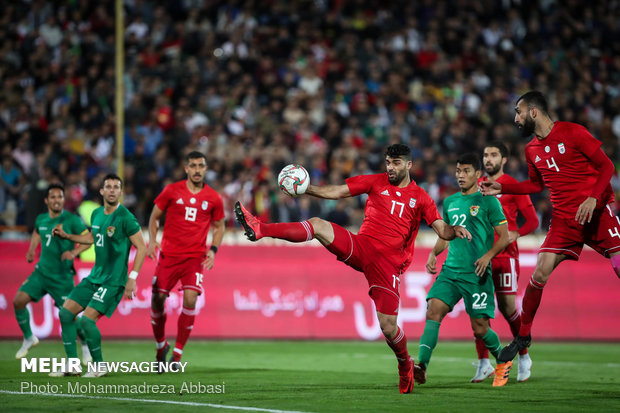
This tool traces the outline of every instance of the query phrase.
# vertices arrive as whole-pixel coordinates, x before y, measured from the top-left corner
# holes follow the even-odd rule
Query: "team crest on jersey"
[[[208,201],[203,201],[201,207],[203,208],[201,209],[206,211],[208,207]]]
[[[560,154],[564,154],[565,152],[565,147],[563,143],[559,143],[561,144],[558,144],[558,149]]]
[[[478,213],[480,208],[480,206],[471,206],[470,209],[470,214],[475,217]]]
[[[413,198],[410,198],[409,204],[410,208],[414,208],[416,204],[417,200]]]
[[[115,227],[113,226],[108,226],[106,232],[108,237],[113,237],[113,236],[115,232]]]

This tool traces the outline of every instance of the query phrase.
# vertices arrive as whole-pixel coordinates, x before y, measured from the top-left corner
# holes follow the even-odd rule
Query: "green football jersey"
[[[134,215],[123,205],[119,205],[113,213],[108,215],[104,214],[104,207],[97,208],[91,215],[91,226],[94,240],[96,260],[89,277],[90,282],[97,284],[103,284],[119,286],[124,286],[127,281],[129,251],[132,245],[129,237],[140,231],[140,226]]]
[[[458,192],[446,198],[443,204],[443,219],[453,225],[459,225],[464,227],[472,234],[472,240],[457,238],[450,241],[448,255],[444,264],[445,268],[449,269],[448,273],[456,273],[458,279],[476,283],[480,280],[475,273],[475,262],[493,247],[494,239],[494,226],[507,223],[499,200],[493,196],[484,196],[479,192],[467,195]],[[487,274],[491,274],[490,264],[487,269]]]
[[[35,229],[41,238],[41,251],[40,258],[35,267],[44,276],[72,278],[75,273],[73,264],[73,260],[62,260],[61,257],[64,252],[72,250],[76,246],[74,242],[56,237],[51,234],[53,229],[57,224],[62,224],[65,232],[69,234],[80,234],[87,228],[79,217],[67,211],[63,211],[57,218],[51,218],[48,212],[38,215],[35,222]]]

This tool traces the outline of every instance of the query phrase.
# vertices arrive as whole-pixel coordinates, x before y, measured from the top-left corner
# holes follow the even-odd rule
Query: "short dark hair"
[[[524,94],[517,99],[517,105],[520,101],[524,101],[528,107],[535,107],[537,108],[546,115],[548,115],[548,104],[546,98],[541,92],[533,90],[535,91],[529,91]]]
[[[412,159],[411,151],[409,147],[403,144],[395,144],[388,146],[385,153],[385,157],[396,158],[401,158],[407,161],[411,161]]]
[[[495,140],[496,141],[492,141],[485,145],[485,148],[490,147],[497,148],[503,158],[508,158],[509,156],[509,151],[507,147],[503,142]]]
[[[463,165],[465,164],[472,165],[476,171],[481,170],[481,164],[480,157],[476,154],[472,152],[468,152],[459,156],[457,160],[457,164],[461,164]]]
[[[62,184],[58,183],[51,183],[48,187],[46,191],[46,196],[44,197],[48,198],[50,195],[51,190],[56,189],[60,189],[64,196],[64,187]]]
[[[195,159],[202,158],[205,160],[205,164],[207,161],[207,159],[205,154],[201,152],[197,151],[192,151],[186,155],[185,160],[186,163],[189,163],[191,159]]]
[[[103,179],[101,183],[101,185],[102,189],[104,185],[106,180],[113,179],[111,180],[116,180],[120,181],[121,187],[122,189],[123,187],[123,182],[121,178],[116,174],[114,173],[108,173]]]

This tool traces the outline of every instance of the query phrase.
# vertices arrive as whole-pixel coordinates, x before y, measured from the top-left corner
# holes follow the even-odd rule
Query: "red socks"
[[[410,357],[407,348],[407,340],[404,331],[398,327],[398,331],[396,337],[391,340],[386,337],[386,341],[388,345],[394,352],[398,360],[399,364],[403,365],[409,363]]]
[[[481,359],[488,359],[489,357],[489,352],[484,342],[481,338],[475,338],[475,344],[476,350],[478,357],[479,361]]]
[[[183,307],[183,308],[178,320],[178,328],[177,337],[173,353],[173,357],[174,361],[179,361],[182,355],[184,346],[188,339],[192,329],[197,311],[195,308],[189,308]]]
[[[526,289],[522,304],[521,325],[519,331],[519,336],[528,336],[531,332],[531,328],[535,314],[540,304],[545,283],[538,283],[532,278]]]
[[[164,309],[163,311],[156,313],[151,308],[151,320],[154,337],[157,343],[165,343],[165,325],[167,317]]]
[[[275,223],[271,224],[263,223],[260,224],[260,231],[262,236],[287,240],[293,242],[303,242],[312,240],[314,236],[314,230],[311,224],[307,221],[302,222],[286,223]]]

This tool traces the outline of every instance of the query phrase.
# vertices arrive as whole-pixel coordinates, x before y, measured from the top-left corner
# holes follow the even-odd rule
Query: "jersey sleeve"
[[[128,237],[132,236],[137,233],[141,229],[139,224],[135,216],[132,214],[128,212],[123,221],[124,221],[124,231],[126,236]]]
[[[587,158],[591,158],[594,153],[599,149],[602,143],[591,135],[587,129],[581,125],[574,124],[574,140],[576,149],[583,153]]]
[[[224,210],[222,197],[216,192],[215,191],[214,207],[212,213],[212,221],[218,221],[224,218],[225,218],[225,214]]]
[[[441,219],[441,217],[438,211],[435,203],[429,195],[424,191],[423,194],[423,205],[422,216],[430,227],[434,221]]]
[[[346,179],[346,183],[352,196],[356,196],[365,193],[369,193],[371,191],[377,175],[358,175],[360,176],[351,177]]]
[[[525,222],[518,230],[519,236],[524,236],[532,232],[538,228],[539,224],[539,220],[535,209],[529,196],[530,195],[523,195],[521,196],[516,196],[515,199],[517,206],[518,211],[524,216]]]
[[[489,212],[489,220],[492,226],[502,225],[503,224],[507,224],[507,220],[503,212],[500,201],[495,197],[486,197],[483,199],[487,199],[487,203]]]
[[[167,208],[169,204],[171,197],[171,192],[170,185],[167,185],[162,191],[156,198],[154,201],[154,203],[160,210],[165,211]]]

